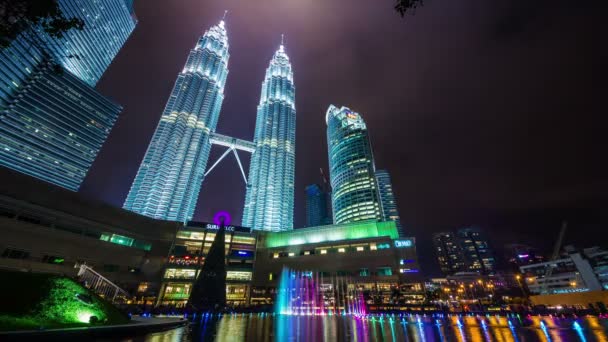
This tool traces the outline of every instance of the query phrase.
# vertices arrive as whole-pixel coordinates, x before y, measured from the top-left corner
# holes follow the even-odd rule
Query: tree
[[[6,47],[23,32],[28,32],[38,26],[52,38],[60,38],[70,29],[75,29],[82,30],[84,26],[84,21],[79,18],[66,18],[63,14],[58,4],[57,0],[0,0],[0,48]]]
[[[411,10],[415,10],[418,6],[422,6],[423,4],[423,0],[398,0],[396,1],[395,10],[403,17],[406,13]]]

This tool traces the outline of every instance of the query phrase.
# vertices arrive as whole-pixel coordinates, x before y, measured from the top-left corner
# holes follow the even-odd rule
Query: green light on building
[[[125,236],[114,234],[105,233],[100,235],[100,240],[124,246],[137,248],[149,251],[151,250],[151,244]]]
[[[273,248],[277,247],[299,245],[313,243],[319,243],[333,241],[352,240],[379,237],[386,236],[394,239],[398,239],[398,232],[394,221],[383,222],[366,221],[355,223],[314,227],[281,232],[273,232],[267,233],[264,242],[265,248]]]

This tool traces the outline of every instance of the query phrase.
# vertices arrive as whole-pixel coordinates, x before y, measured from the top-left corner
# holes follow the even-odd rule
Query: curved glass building
[[[255,229],[276,231],[293,229],[294,193],[295,158],[295,130],[296,126],[295,89],[291,64],[282,43],[271,60],[263,82],[260,102],[258,106],[254,142],[257,148],[252,155],[242,225]]]
[[[379,221],[383,219],[375,175],[375,167],[371,145],[366,125],[360,115],[346,107],[338,108],[331,104],[326,114],[328,150],[330,173],[330,181],[332,189],[332,201],[334,224],[338,224],[366,220],[375,220]]]
[[[228,71],[229,56],[227,35],[224,20],[212,27],[200,38],[195,47],[191,50],[183,69],[179,74],[173,89],[126,200],[123,208],[154,218],[186,222],[192,218],[200,190],[211,147],[210,134],[215,131],[224,97],[224,88]]]

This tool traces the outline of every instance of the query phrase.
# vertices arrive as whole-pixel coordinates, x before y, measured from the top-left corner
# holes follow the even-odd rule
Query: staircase
[[[80,283],[101,297],[114,304],[126,304],[128,300],[132,298],[130,294],[85,264],[78,264],[74,266],[79,269],[77,276]]]

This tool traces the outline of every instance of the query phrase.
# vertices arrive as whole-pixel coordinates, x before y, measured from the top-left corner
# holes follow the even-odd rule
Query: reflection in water
[[[354,341],[359,342],[382,341],[406,341],[423,342],[446,341],[479,342],[493,341],[500,342],[524,342],[595,341],[608,342],[607,336],[608,320],[591,317],[580,318],[576,320],[551,317],[531,317],[522,321],[529,322],[529,326],[522,326],[518,317],[476,316],[465,316],[395,315],[379,315],[358,317],[337,315],[333,316],[293,316],[266,314],[235,315],[213,316],[209,315],[197,318],[188,328],[180,328],[135,338],[127,341],[148,341],[152,342],[171,341],[280,341]]]

